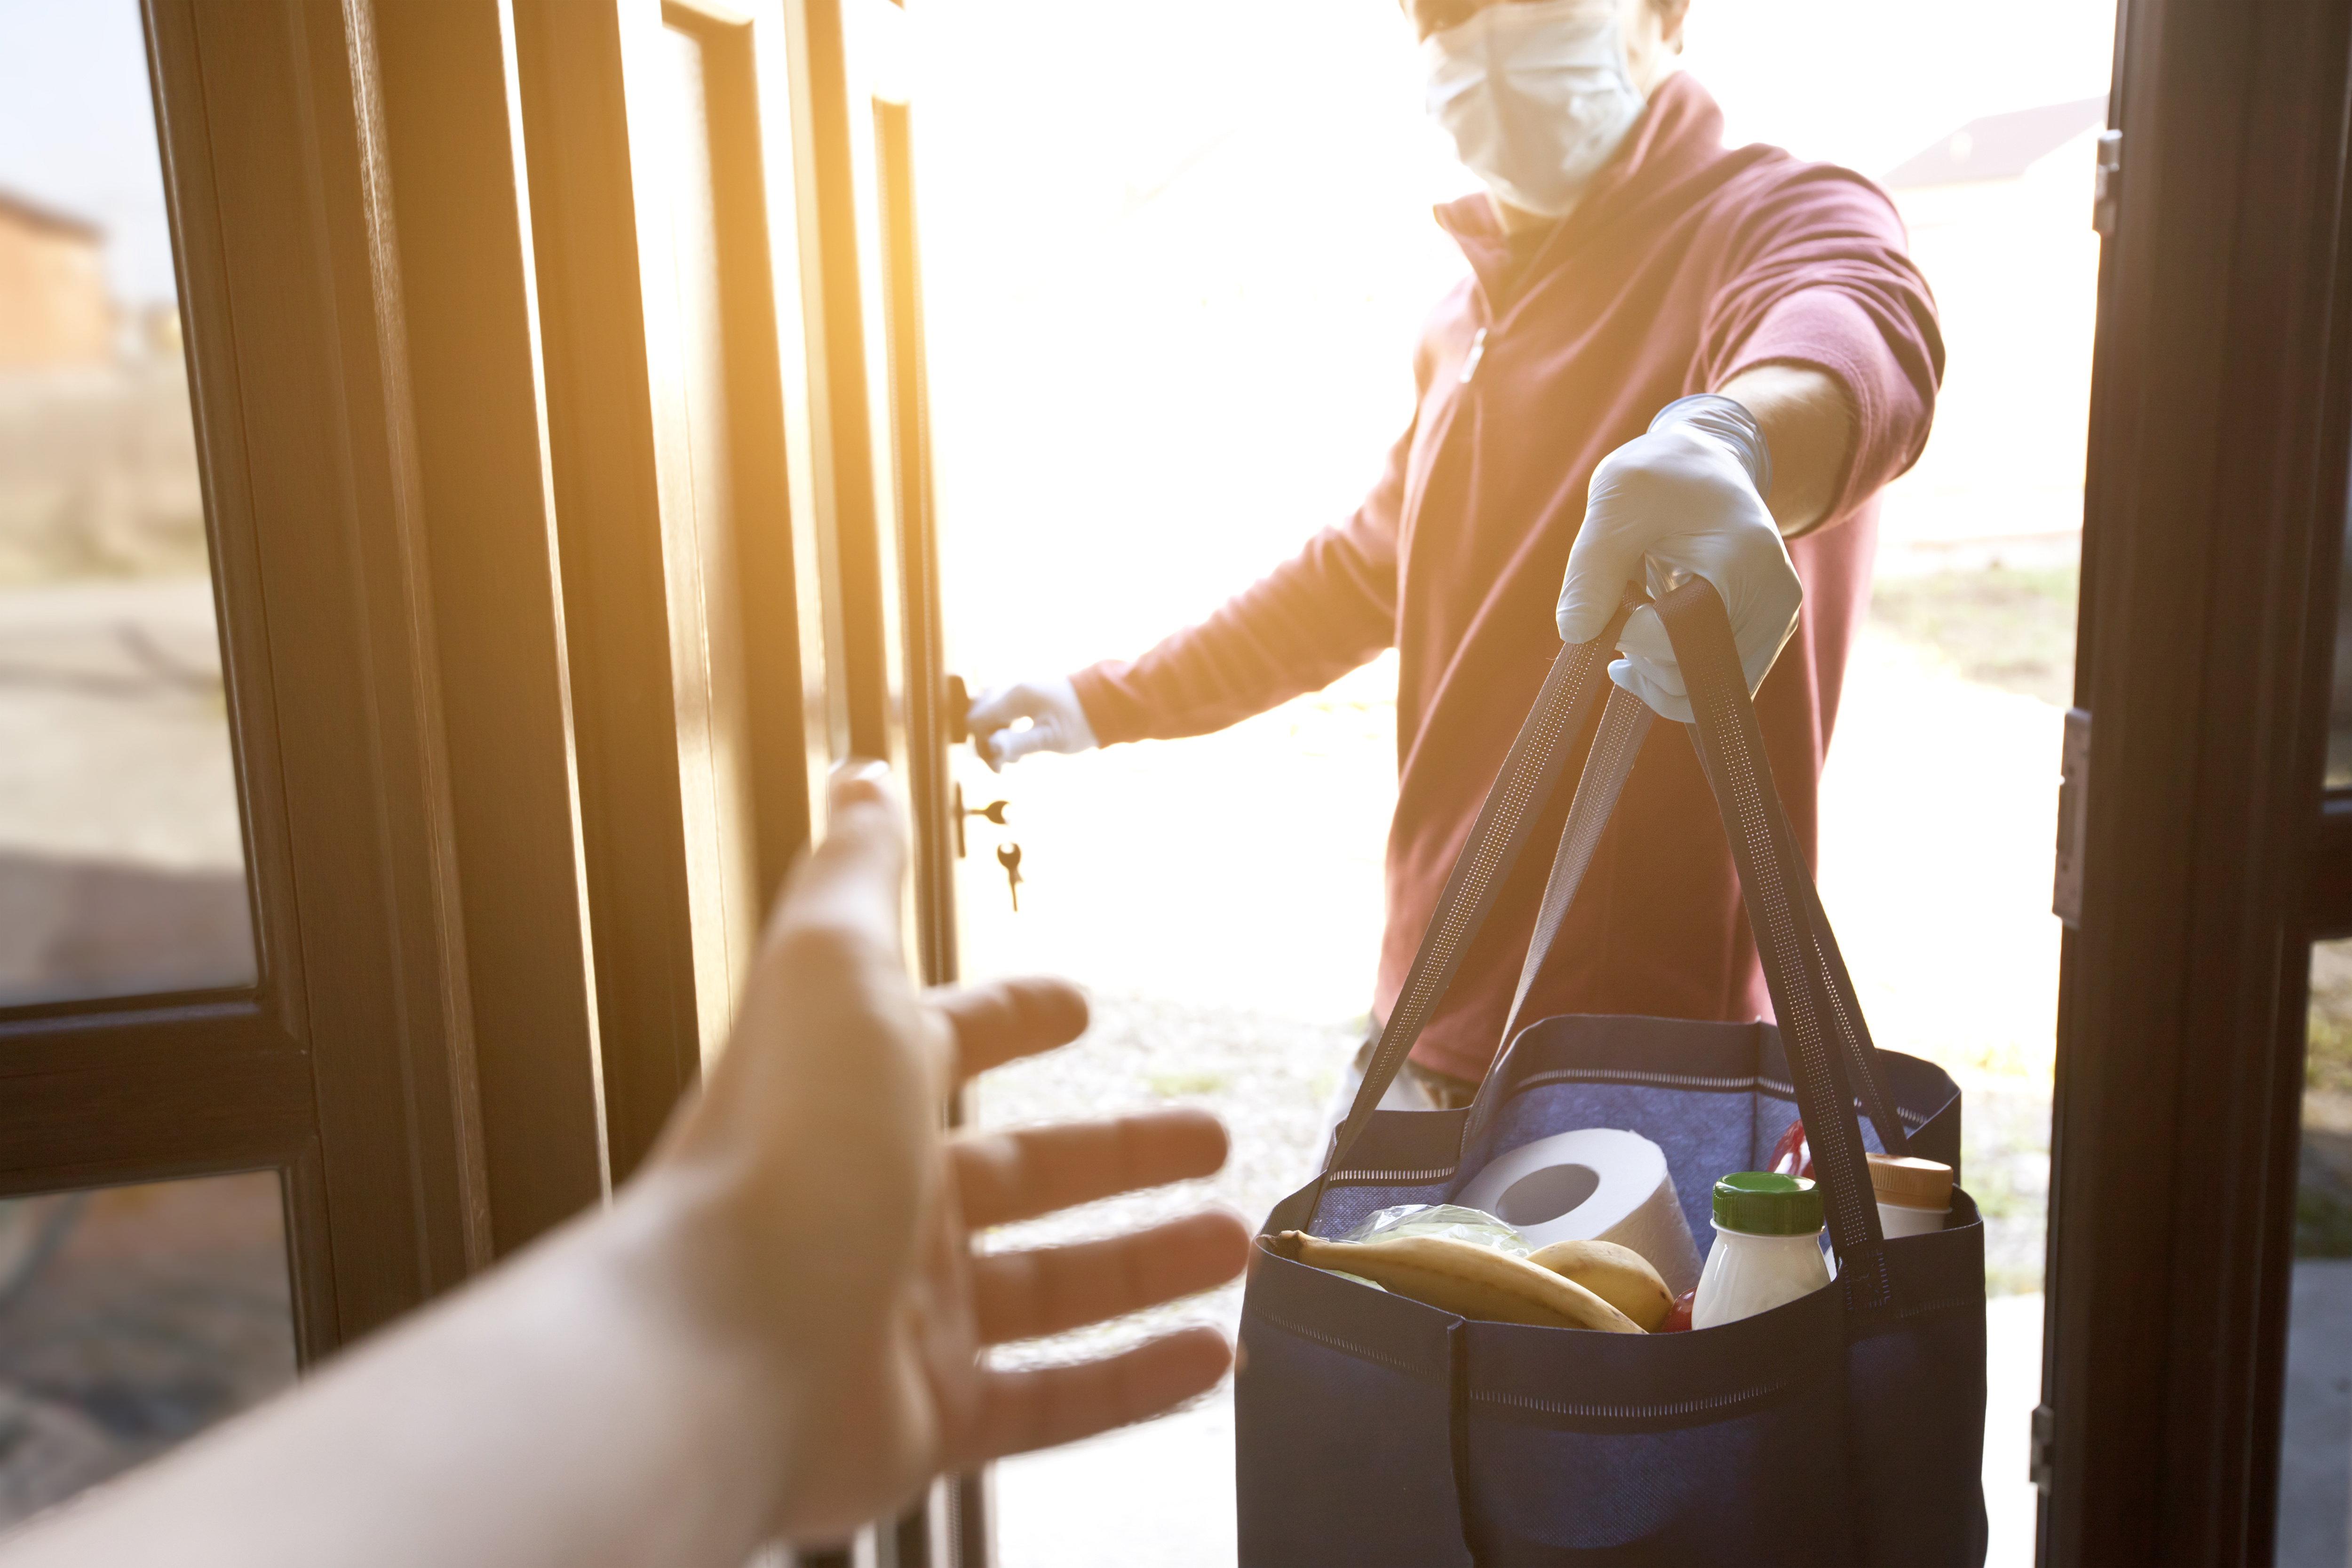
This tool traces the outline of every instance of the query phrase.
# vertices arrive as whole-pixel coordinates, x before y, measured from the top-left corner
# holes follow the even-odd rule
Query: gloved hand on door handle
[[[1099,744],[1074,687],[1066,676],[992,688],[975,700],[968,712],[967,726],[974,739],[975,749],[993,772],[1036,751],[1072,754],[1094,749]],[[1031,722],[1024,730],[1011,727],[1024,718]]]
[[[1644,577],[1654,598],[1692,574],[1706,579],[1722,597],[1751,693],[1759,686],[1795,628],[1803,592],[1778,527],[1765,501],[1772,484],[1770,452],[1751,414],[1733,399],[1706,395],[1677,400],[1660,412],[1645,434],[1608,455],[1593,471],[1585,519],[1573,546],[1557,611],[1558,634],[1568,643],[1588,641],[1601,633],[1620,603],[1625,584]],[[1644,605],[1629,617],[1618,643],[1622,657],[1611,665],[1611,679],[1667,719],[1690,723],[1694,717],[1670,642],[1656,611]]]

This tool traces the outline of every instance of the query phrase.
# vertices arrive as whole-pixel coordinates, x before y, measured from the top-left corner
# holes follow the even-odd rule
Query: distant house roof
[[[2020,176],[2033,163],[2105,121],[2107,100],[2103,96],[1980,118],[1972,121],[1884,174],[1878,184],[1890,190],[1999,180]]]
[[[0,188],[0,218],[12,219],[25,226],[73,236],[96,243],[103,240],[103,229],[95,223],[33,201]]]

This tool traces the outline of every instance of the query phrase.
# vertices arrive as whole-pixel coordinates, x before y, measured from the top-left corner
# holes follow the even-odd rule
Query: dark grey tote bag
[[[1689,728],[1718,804],[1780,1026],[1601,1016],[1553,1016],[1518,1029],[1517,1016],[1645,734],[1650,710],[1609,685],[1604,669],[1625,612],[1594,642],[1564,648],[1466,842],[1324,1171],[1267,1217],[1264,1238],[1291,1228],[1336,1237],[1379,1207],[1453,1201],[1491,1160],[1533,1139],[1585,1127],[1629,1128],[1663,1147],[1693,1234],[1705,1251],[1712,1183],[1727,1171],[1764,1168],[1778,1135],[1802,1113],[1839,1266],[1832,1286],[1763,1314],[1704,1331],[1645,1337],[1471,1321],[1280,1258],[1260,1240],[1246,1289],[1236,1385],[1240,1556],[1244,1568],[1599,1564],[1981,1564],[1987,1539],[1979,1474],[1985,1391],[1983,1232],[1974,1204],[1957,1185],[1945,1230],[1890,1240],[1882,1234],[1864,1152],[1917,1154],[1959,1167],[1958,1088],[1932,1064],[1875,1048],[1773,785],[1720,599],[1696,580],[1658,601],[1699,721]],[[1440,997],[1603,690],[1610,693],[1559,844],[1500,1057],[1468,1109],[1421,1113],[1374,1110]]]

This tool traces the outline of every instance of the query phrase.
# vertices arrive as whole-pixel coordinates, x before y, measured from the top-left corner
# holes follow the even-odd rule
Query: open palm
[[[842,1534],[892,1508],[938,1471],[1079,1437],[1150,1415],[1214,1384],[1231,1360],[1223,1337],[1206,1328],[1181,1331],[1100,1361],[1013,1373],[986,1367],[983,1347],[1062,1331],[1209,1288],[1236,1275],[1247,1254],[1247,1230],[1231,1213],[1203,1212],[1111,1239],[1027,1251],[977,1254],[974,1233],[1129,1190],[1208,1174],[1223,1164],[1227,1139],[1213,1116],[1182,1109],[1010,1132],[946,1135],[939,1111],[958,1082],[990,1067],[1074,1040],[1087,1026],[1084,996],[1060,981],[1017,981],[920,996],[908,980],[898,936],[904,850],[895,806],[878,776],[837,781],[827,837],[799,871],[768,932],[730,1047],[648,1172],[649,1180],[708,1180],[725,1196],[695,1270],[709,1308],[776,1368],[790,1479],[776,1515],[779,1532],[801,1541]],[[837,1347],[819,1359],[804,1354],[810,1343]]]

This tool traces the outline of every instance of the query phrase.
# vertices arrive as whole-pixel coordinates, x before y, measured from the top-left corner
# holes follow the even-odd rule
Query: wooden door
[[[896,11],[849,26],[842,0],[144,0],[142,16],[167,197],[252,932],[250,963],[231,973],[0,1005],[0,1196],[226,1173],[272,1172],[282,1187],[299,1348],[315,1361],[609,1194],[724,1040],[764,908],[805,844],[826,770],[852,753],[891,760],[918,809],[908,951],[929,982],[953,976],[939,645],[905,103],[874,96]],[[976,1480],[879,1533],[889,1561],[985,1561]]]

